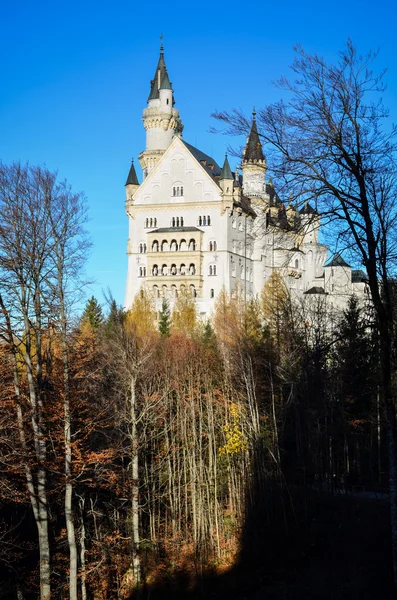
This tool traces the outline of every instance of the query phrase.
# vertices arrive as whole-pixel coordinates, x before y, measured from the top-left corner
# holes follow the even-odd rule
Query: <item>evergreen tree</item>
[[[101,306],[97,300],[93,295],[88,301],[85,308],[84,312],[82,316],[82,323],[88,323],[94,331],[103,324],[104,320],[103,312]]]
[[[159,332],[162,337],[170,337],[171,319],[171,313],[168,300],[163,297],[161,310],[159,316],[159,324],[158,328]]]

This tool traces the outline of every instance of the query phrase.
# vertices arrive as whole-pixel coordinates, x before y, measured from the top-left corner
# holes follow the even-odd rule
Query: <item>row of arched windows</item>
[[[145,224],[145,228],[150,228],[157,227],[157,218],[146,218]]]
[[[171,227],[183,227],[184,225],[184,221],[183,217],[173,217],[171,221]]]
[[[216,251],[217,249],[217,242],[214,240],[209,242],[209,250],[212,251]]]
[[[146,267],[139,267],[139,277],[146,277]]]
[[[196,251],[196,242],[194,239],[190,239],[189,243],[184,239],[180,240],[179,243],[174,239],[169,244],[167,240],[164,240],[160,243],[157,239],[152,242],[151,252],[157,252],[162,251],[160,252],[177,251],[185,251],[187,250],[192,251]]]
[[[178,269],[176,264],[172,264],[168,270],[168,265],[164,264],[160,267],[156,263],[152,268],[152,276],[163,276],[174,275],[172,276],[181,275],[183,276],[188,275],[196,275],[196,267],[194,263],[191,263],[188,268],[182,263]]]
[[[147,248],[146,243],[141,242],[139,245],[139,253],[145,253],[147,252]]]
[[[198,219],[198,225],[201,226],[210,226],[211,224],[211,219],[209,215],[205,216],[199,216]]]
[[[179,292],[184,293],[188,290],[193,297],[197,297],[197,293],[194,285],[192,283],[188,289],[182,284],[179,290],[176,285],[172,285],[169,289],[165,284],[160,288],[156,285],[153,286],[153,294],[156,299],[160,297],[160,293],[164,298],[165,297],[177,298]]]

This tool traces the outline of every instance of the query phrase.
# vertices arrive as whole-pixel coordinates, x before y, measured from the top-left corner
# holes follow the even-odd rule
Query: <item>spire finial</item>
[[[159,35],[160,43],[160,53],[163,53],[164,49],[163,42],[164,35],[162,32],[160,36]]]
[[[252,113],[253,119],[255,122],[256,120],[256,110],[254,105]]]

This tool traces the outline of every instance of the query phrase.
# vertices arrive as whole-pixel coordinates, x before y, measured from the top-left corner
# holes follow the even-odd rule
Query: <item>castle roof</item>
[[[179,232],[187,232],[202,231],[198,228],[193,226],[192,227],[184,226],[182,227],[168,227],[158,228],[154,230],[153,230],[149,233],[160,233]]]
[[[252,161],[263,161],[265,160],[257,128],[256,121],[256,114],[254,110],[252,124],[250,133],[248,137],[243,156],[243,161],[251,162]]]
[[[347,264],[340,254],[335,254],[335,255],[328,263],[323,266],[328,267],[342,267],[351,268],[349,264]]]
[[[170,83],[164,58],[163,46],[161,44],[160,50],[160,54],[154,77],[151,83],[151,90],[147,101],[159,98],[159,89],[171,89],[171,85]]]
[[[217,162],[211,157],[183,140],[181,140],[182,142],[196,159],[203,167],[210,176],[214,178],[219,178],[221,174],[221,169]]]
[[[300,211],[299,210],[300,214],[305,215],[303,214],[312,215],[317,214],[317,211],[307,202],[305,202],[304,205]]]
[[[126,185],[139,185],[139,183],[135,169],[134,165],[134,161],[132,160],[131,166],[129,172],[125,186]]]
[[[233,176],[230,167],[227,156],[227,154],[226,153],[225,159],[220,175],[220,180],[233,180]]]
[[[364,283],[368,281],[368,277],[366,273],[362,270],[352,270],[352,283],[359,283],[364,282]]]

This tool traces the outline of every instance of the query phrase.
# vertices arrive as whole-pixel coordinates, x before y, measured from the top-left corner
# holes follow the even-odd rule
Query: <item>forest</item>
[[[44,167],[0,163],[0,597],[6,600],[55,599],[86,600],[190,598],[269,598],[392,598],[397,580],[397,441],[395,416],[396,330],[396,193],[395,129],[385,132],[380,125],[386,114],[382,104],[366,101],[382,88],[382,76],[372,75],[373,54],[361,58],[349,41],[336,66],[299,49],[293,69],[298,78],[293,84],[283,79],[279,84],[293,99],[258,111],[258,125],[277,181],[291,189],[295,200],[314,198],[320,214],[328,216],[338,245],[351,252],[368,273],[368,303],[351,296],[344,311],[336,313],[325,296],[293,299],[276,268],[256,299],[247,300],[237,287],[233,295],[219,294],[211,321],[201,322],[192,296],[180,294],[172,311],[165,297],[158,313],[144,286],[127,312],[111,298],[103,308],[93,296],[81,309],[85,289],[84,264],[88,251],[86,200]],[[234,132],[247,130],[247,123],[238,111],[217,115]]]

